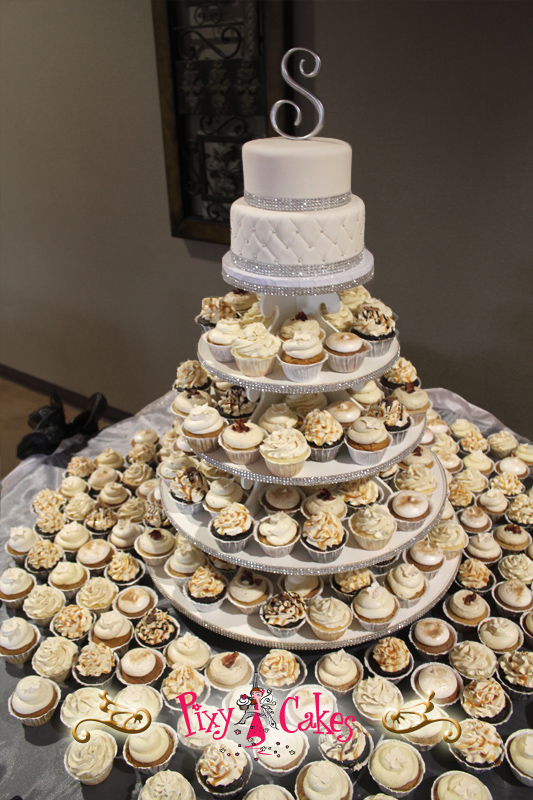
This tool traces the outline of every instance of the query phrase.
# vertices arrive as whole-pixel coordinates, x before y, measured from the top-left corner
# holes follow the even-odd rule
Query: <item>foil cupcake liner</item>
[[[291,626],[287,628],[284,628],[277,626],[272,625],[265,620],[261,609],[260,614],[262,623],[266,626],[270,633],[276,638],[288,638],[300,629],[307,621],[305,617],[296,625]]]
[[[348,536],[346,534],[343,541],[337,548],[327,551],[318,551],[308,546],[303,536],[300,541],[312,560],[318,563],[327,564],[335,562],[340,556],[347,543]]]
[[[385,678],[389,681],[394,684],[400,683],[405,678],[409,677],[414,668],[414,657],[410,652],[409,656],[409,663],[407,669],[407,671],[402,669],[397,677],[392,673],[387,675],[381,674],[374,669],[371,665],[371,656],[374,645],[372,645],[364,652],[364,664],[368,671],[374,676]]]
[[[532,732],[531,729],[521,729],[514,731],[510,734],[505,743],[505,758],[514,776],[524,785],[529,787],[533,787],[533,777],[527,775],[519,770],[515,765],[510,754],[510,747],[513,740],[520,735],[527,735],[531,736]]]
[[[167,769],[176,751],[178,743],[178,739],[176,731],[168,725],[161,723],[154,723],[154,724],[167,730],[172,743],[171,753],[165,761],[160,764],[153,766],[140,766],[133,764],[128,756],[127,747],[129,736],[126,740],[126,743],[123,749],[122,756],[127,765],[142,774],[147,775],[154,775],[162,771]]]
[[[196,611],[203,613],[209,613],[220,608],[222,604],[226,599],[227,595],[227,582],[222,597],[215,602],[211,603],[203,603],[195,600],[189,593],[186,586],[184,588],[184,594]]]
[[[260,684],[266,688],[271,689],[276,692],[289,692],[294,690],[305,683],[308,675],[307,667],[304,661],[298,654],[293,652],[292,654],[298,663],[299,663],[300,669],[297,679],[292,683],[288,685],[274,686],[270,685],[262,676],[261,671],[261,665],[264,659],[261,660],[257,669]]]
[[[203,510],[203,500],[193,503],[189,503],[181,501],[174,496],[171,491],[172,498],[174,502],[178,507],[180,513],[190,516],[199,513]]]
[[[16,714],[12,707],[12,700],[13,694],[9,697],[8,704],[8,711],[11,716],[27,727],[39,727],[51,720],[61,700],[61,693],[57,683],[47,678],[41,678],[51,685],[55,694],[55,700],[51,708],[43,714],[33,717],[21,717]]]
[[[364,673],[364,669],[363,665],[359,659],[348,651],[346,654],[355,664],[358,670],[358,677],[354,684],[345,689],[341,690],[326,684],[320,678],[319,674],[320,666],[327,654],[323,655],[316,663],[314,669],[314,676],[317,683],[329,691],[335,698],[340,699],[349,693],[353,691],[359,682],[363,677]]]
[[[402,791],[398,789],[394,789],[380,782],[372,771],[372,761],[370,760],[368,764],[368,768],[370,775],[384,793],[392,795],[393,797],[400,798],[406,797],[416,790],[416,789],[423,781],[425,773],[425,764],[419,751],[410,743],[404,742],[405,746],[409,746],[415,752],[419,765],[419,776],[415,785],[407,791]],[[374,752],[376,753],[381,742],[378,742]]]
[[[293,383],[311,383],[317,379],[321,371],[324,364],[327,360],[325,355],[319,362],[308,364],[296,364],[287,362],[278,356],[278,359],[286,378]]]
[[[310,460],[317,462],[324,463],[329,462],[335,459],[343,443],[343,438],[339,443],[330,447],[314,447],[310,444]]]
[[[299,540],[301,535],[301,529],[298,524],[297,533],[293,541],[285,545],[270,545],[264,542],[259,538],[258,531],[259,525],[264,520],[257,520],[254,525],[253,538],[266,555],[271,558],[282,558],[290,554]]]
[[[0,654],[0,660],[13,665],[20,665],[26,663],[32,659],[34,654],[41,643],[41,634],[38,627],[35,625],[30,625],[36,635],[36,639],[33,645],[24,652],[22,653],[9,655],[8,653]]]
[[[370,467],[378,464],[385,459],[386,453],[392,442],[391,438],[389,433],[387,446],[379,450],[373,451],[360,450],[352,446],[347,433],[345,435],[345,440],[350,457],[355,464],[362,467]]]
[[[390,436],[391,436],[392,444],[395,445],[401,444],[405,439],[407,435],[411,428],[411,421],[406,427],[401,430],[393,431],[388,431]]]
[[[136,577],[126,582],[127,581],[118,582],[112,578],[108,576],[108,572],[109,564],[104,569],[104,577],[114,583],[121,590],[129,587],[134,585],[138,583],[144,578],[146,571],[146,564],[142,561],[138,561],[140,567]],[[125,552],[123,549],[121,552]],[[129,548],[130,550],[134,548]]]
[[[253,534],[250,532],[247,536],[234,541],[228,537],[228,538],[213,537],[221,551],[226,554],[235,554],[244,551]]]
[[[227,598],[229,602],[239,610],[244,616],[251,616],[259,613],[261,607],[265,601],[261,601],[250,605],[247,605],[240,603],[232,597],[230,589],[229,589]],[[273,584],[269,579],[265,578],[267,585],[268,598],[273,594]]]
[[[65,753],[64,760],[64,768],[68,775],[83,785],[93,786],[102,783],[109,775],[112,769],[114,760],[116,757],[118,748],[115,739],[104,731],[102,733],[112,741],[114,748],[114,755],[109,764],[96,775],[94,777],[81,779],[71,772],[67,764],[68,748]]]
[[[334,353],[328,350],[326,352],[329,365],[334,372],[343,373],[349,373],[357,371],[361,366],[366,356],[369,355],[370,349],[366,344],[361,347],[359,351],[352,353]]]
[[[263,377],[269,374],[274,368],[278,354],[262,358],[256,358],[242,357],[232,351],[232,354],[239,370],[247,377]]]

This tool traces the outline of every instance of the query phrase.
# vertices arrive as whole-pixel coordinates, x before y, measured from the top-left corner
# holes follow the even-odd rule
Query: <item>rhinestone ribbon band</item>
[[[250,206],[267,210],[282,211],[314,211],[334,208],[348,204],[351,198],[351,192],[335,196],[320,198],[279,198],[257,195],[244,191],[244,198]]]
[[[243,258],[232,252],[231,257],[234,265],[239,268],[247,272],[274,277],[318,277],[324,275],[340,273],[344,272],[360,264],[364,258],[363,251],[354,257],[338,262],[327,264],[304,265],[300,264],[295,265],[271,264]]]

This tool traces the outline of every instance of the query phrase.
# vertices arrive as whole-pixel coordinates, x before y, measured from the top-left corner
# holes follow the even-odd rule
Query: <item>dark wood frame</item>
[[[152,12],[155,42],[167,185],[172,236],[182,238],[207,241],[229,245],[230,241],[229,225],[225,223],[199,220],[185,217],[182,195],[179,156],[178,128],[176,119],[167,10],[167,0],[152,0]],[[265,50],[265,72],[267,76],[267,101],[269,109],[278,100],[286,96],[285,87],[281,77],[280,66],[282,57],[290,45],[292,16],[290,0],[261,0],[263,8]],[[269,136],[274,133],[269,122]]]

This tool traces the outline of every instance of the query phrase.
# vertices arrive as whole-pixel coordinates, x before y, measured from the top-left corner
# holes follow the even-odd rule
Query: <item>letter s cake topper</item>
[[[125,706],[115,703],[109,696],[105,690],[98,693],[102,701],[99,706],[100,710],[108,713],[107,718],[84,718],[79,720],[72,729],[72,735],[77,742],[86,743],[90,740],[91,735],[89,731],[85,730],[78,733],[78,728],[88,722],[95,722],[106,726],[114,730],[128,734],[135,734],[143,732],[150,727],[152,720],[150,712],[147,709],[141,708],[136,711]],[[115,721],[115,717],[120,715],[128,715],[122,723]],[[135,727],[136,723],[141,723],[140,727]],[[143,718],[147,719],[143,723]]]
[[[455,728],[455,734],[452,730],[446,731],[443,735],[443,740],[449,743],[454,743],[461,737],[461,725],[455,720],[448,716],[434,719],[428,719],[427,714],[431,712],[435,707],[432,701],[435,693],[431,691],[428,696],[426,701],[422,700],[410,707],[402,707],[399,709],[388,709],[384,714],[382,718],[382,725],[390,732],[404,734],[416,731],[436,722],[443,722],[448,724]],[[421,704],[425,707],[422,712],[413,709]],[[407,717],[415,717],[411,722]]]
[[[288,73],[287,64],[288,60],[293,53],[300,52],[310,55],[314,58],[315,64],[309,73],[305,71],[305,57],[299,61],[299,70],[301,75],[308,78],[313,78],[319,73],[321,66],[320,57],[311,49],[296,47],[288,50],[282,58],[281,69],[283,80],[296,91],[308,99],[316,109],[318,114],[318,120],[313,130],[305,136],[293,136],[283,132],[279,127],[277,121],[277,113],[279,108],[285,104],[291,105],[296,111],[295,127],[300,126],[302,119],[302,113],[300,108],[294,101],[286,99],[275,102],[271,109],[270,120],[275,131],[284,138],[295,140],[303,140],[311,138],[320,132],[324,124],[324,107],[321,101],[309,91],[300,86]]]

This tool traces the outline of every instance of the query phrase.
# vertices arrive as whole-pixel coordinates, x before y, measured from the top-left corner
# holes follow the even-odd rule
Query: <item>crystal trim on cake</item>
[[[319,277],[319,276],[344,272],[358,265],[362,262],[364,255],[364,250],[354,257],[333,263],[329,264],[300,265],[285,265],[277,263],[271,264],[241,257],[236,254],[232,251],[230,255],[235,266],[245,271],[261,275],[265,275],[273,277]]]
[[[293,211],[314,211],[334,208],[348,204],[351,198],[351,191],[337,196],[318,198],[282,198],[268,197],[254,194],[244,191],[244,198],[250,206],[267,210],[295,212]]]

